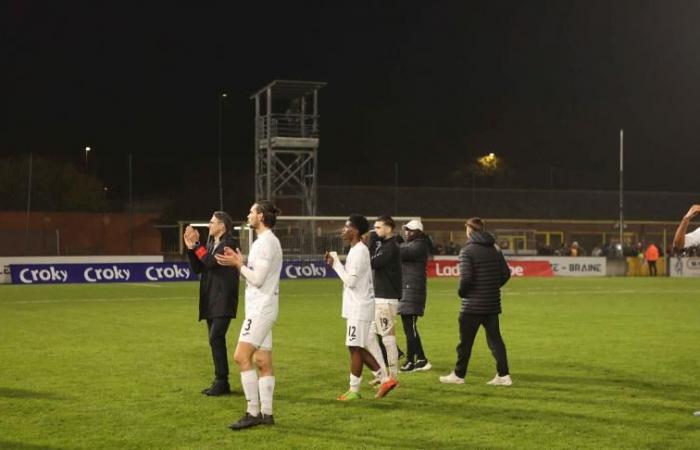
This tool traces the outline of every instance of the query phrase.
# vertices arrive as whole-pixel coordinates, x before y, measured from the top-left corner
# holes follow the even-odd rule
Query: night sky
[[[394,184],[394,163],[399,163],[399,184],[409,186],[470,185],[461,168],[478,156],[492,152],[504,158],[509,171],[493,187],[580,189],[616,189],[619,128],[625,128],[626,184],[627,189],[696,192],[700,155],[700,1],[636,1],[466,2],[223,2],[217,6],[180,8],[170,1],[153,7],[135,3],[7,1],[0,12],[4,119],[0,126],[0,156],[36,154],[84,166],[84,146],[92,146],[91,167],[118,196],[124,194],[127,153],[134,154],[135,192],[142,197],[188,191],[215,198],[219,91],[229,94],[224,107],[224,156],[227,207],[252,200],[252,153],[253,109],[249,94],[276,78],[328,82],[320,94],[321,129],[320,184]]]

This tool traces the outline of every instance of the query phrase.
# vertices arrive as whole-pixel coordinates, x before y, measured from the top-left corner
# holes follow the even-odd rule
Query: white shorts
[[[275,322],[259,317],[248,318],[246,317],[242,324],[239,336],[239,341],[248,343],[260,349],[267,350],[272,350],[272,328]]]
[[[398,305],[391,303],[377,303],[375,306],[375,317],[371,327],[371,332],[379,335],[383,337],[389,335],[390,332],[394,330],[395,322],[395,318],[397,314]]]
[[[346,346],[351,347],[366,347],[368,342],[368,337],[371,323],[370,321],[350,319],[346,319]]]

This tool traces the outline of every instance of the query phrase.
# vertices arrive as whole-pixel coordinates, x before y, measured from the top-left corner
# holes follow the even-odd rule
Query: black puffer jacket
[[[191,266],[195,273],[200,274],[199,305],[199,320],[221,317],[236,317],[238,302],[239,280],[239,271],[233,267],[219,265],[216,261],[214,254],[222,254],[225,246],[232,248],[239,248],[238,241],[230,235],[224,235],[218,246],[214,247],[211,238],[206,246],[201,244],[186,252]]]
[[[510,279],[510,270],[500,250],[494,246],[495,240],[491,234],[486,232],[473,232],[468,242],[461,250],[459,257],[460,281],[458,294],[461,299],[461,312],[471,314],[497,314],[501,313],[500,288]]]
[[[402,282],[403,288],[398,310],[399,314],[404,315],[416,315],[423,316],[426,302],[426,289],[427,281],[426,266],[429,254],[429,242],[425,235],[420,234],[415,239],[405,242],[400,245],[400,251],[402,266]]]
[[[387,239],[376,238],[372,244],[370,251],[371,257],[371,264],[375,297],[387,299],[400,299],[402,292],[402,274],[399,244],[395,235]]]

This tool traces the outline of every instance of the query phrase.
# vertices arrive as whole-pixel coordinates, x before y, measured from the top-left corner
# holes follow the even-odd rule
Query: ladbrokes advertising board
[[[515,261],[507,260],[511,272],[511,276],[515,277],[536,276],[553,276],[553,272],[548,261]],[[459,265],[458,260],[452,259],[441,259],[439,260],[433,260],[428,262],[427,272],[429,277],[459,277]]]
[[[555,276],[580,277],[606,276],[606,259],[601,257],[510,257],[506,259],[511,271],[511,276],[518,277],[538,276],[542,277]],[[428,262],[428,277],[442,277],[459,276],[458,260],[454,257],[440,257]]]

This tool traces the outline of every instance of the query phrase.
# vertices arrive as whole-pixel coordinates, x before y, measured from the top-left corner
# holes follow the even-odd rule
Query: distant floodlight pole
[[[624,236],[624,182],[624,168],[623,164],[624,160],[624,152],[623,141],[624,135],[623,128],[620,131],[620,160],[619,165],[620,169],[619,176],[619,224],[620,228],[619,233],[620,244],[623,258],[624,256],[624,244],[623,240]]]
[[[88,157],[90,150],[91,152],[91,147],[87,146],[85,148],[85,167],[86,173],[87,173],[89,169]]]
[[[134,209],[133,204],[133,162],[132,153],[128,153],[128,180],[129,222],[129,250],[130,254],[133,254],[134,250],[133,221],[133,213]]]
[[[30,224],[31,202],[32,181],[33,159],[33,153],[30,152],[29,156],[28,165],[28,180],[27,203],[26,219],[25,230],[25,251],[28,256],[30,247]]]
[[[399,190],[398,186],[399,170],[399,163],[395,161],[394,166],[394,215],[398,215]]]
[[[227,93],[222,93],[219,95],[218,110],[218,178],[219,200],[219,210],[223,211],[223,191],[222,168],[222,105],[223,99],[227,97]]]

